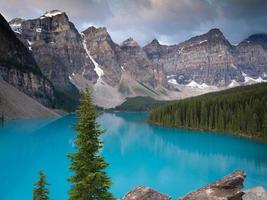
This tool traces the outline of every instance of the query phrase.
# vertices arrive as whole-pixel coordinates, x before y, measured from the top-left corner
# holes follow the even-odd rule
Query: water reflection
[[[201,186],[225,175],[238,168],[245,170],[248,175],[246,186],[266,185],[267,171],[267,148],[265,144],[259,143],[236,137],[225,135],[194,131],[169,129],[154,126],[150,126],[144,123],[147,114],[129,113],[126,114],[119,113],[115,114],[106,114],[100,118],[100,122],[104,127],[109,120],[112,120],[112,131],[108,130],[107,135],[103,138],[105,143],[105,148],[104,155],[111,164],[110,169],[111,177],[115,177],[113,191],[117,194],[123,195],[122,190],[126,191],[138,185],[143,184],[157,188],[161,191],[170,194],[174,197],[179,196],[193,189]],[[127,185],[123,184],[122,180],[127,181]]]
[[[238,168],[247,171],[246,187],[261,185],[267,187],[267,145],[241,138],[205,132],[169,129],[149,125],[145,122],[147,113],[106,113],[97,119],[102,128],[108,130],[103,136],[104,147],[101,152],[109,164],[107,171],[114,183],[111,189],[116,197],[121,197],[128,191],[138,185],[146,185],[154,188],[175,198],[217,179]],[[74,134],[73,127],[77,119],[72,115],[60,119],[15,121],[8,122],[4,128],[0,130],[0,178],[1,182],[0,193],[1,199],[32,199],[32,187],[40,169],[44,169],[51,184],[50,190],[53,199],[67,199],[67,192],[70,186],[66,180],[72,173],[68,170],[69,162],[66,155],[74,150],[73,146]]]

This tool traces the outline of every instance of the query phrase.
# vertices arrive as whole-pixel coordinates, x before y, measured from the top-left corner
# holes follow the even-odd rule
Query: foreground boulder
[[[250,189],[246,191],[242,198],[244,200],[267,200],[267,191],[262,187],[257,187]]]
[[[126,194],[123,198],[123,200],[170,200],[170,197],[162,194],[148,187],[144,186],[138,186],[138,187]]]
[[[234,172],[217,181],[213,183],[203,187],[195,191],[190,193],[185,196],[180,198],[180,200],[242,200],[242,196],[245,194],[241,190],[243,187],[243,183],[246,176],[244,172],[239,170],[238,170]]]

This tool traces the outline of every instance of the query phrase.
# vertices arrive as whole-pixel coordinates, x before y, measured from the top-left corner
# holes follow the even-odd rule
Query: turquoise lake
[[[247,175],[244,187],[251,187],[261,185],[267,188],[267,144],[228,135],[178,129],[163,128],[149,125],[145,122],[147,113],[104,113],[97,120],[106,131],[102,138],[104,146],[100,153],[104,156],[109,165],[107,172],[111,178],[113,183],[111,190],[115,197],[120,198],[128,191],[139,185],[145,185],[176,198],[228,174],[237,169],[243,169]],[[72,174],[68,169],[69,163],[67,154],[74,151],[73,141],[75,136],[73,127],[77,120],[74,114],[58,119],[34,120],[19,120],[6,122],[4,128],[0,128],[0,200],[27,200],[32,199],[32,191],[34,182],[38,179],[38,171],[43,169],[47,176],[47,181],[51,184],[49,188],[52,200],[62,200],[67,199],[67,193],[70,186],[66,179]]]

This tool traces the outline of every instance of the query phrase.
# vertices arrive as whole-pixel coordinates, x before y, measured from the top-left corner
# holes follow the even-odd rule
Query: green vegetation
[[[49,193],[47,188],[45,187],[49,184],[46,181],[46,177],[44,173],[45,172],[40,171],[39,174],[39,179],[35,184],[35,186],[33,190],[33,200],[49,200]]]
[[[76,153],[70,154],[69,157],[71,161],[71,166],[70,168],[74,173],[72,177],[69,180],[73,185],[70,191],[70,200],[86,200],[84,199],[92,200],[90,199],[99,200],[107,200],[114,199],[111,193],[108,191],[111,185],[111,182],[104,170],[107,166],[107,164],[104,160],[99,154],[99,150],[101,149],[102,145],[101,141],[99,141],[99,137],[103,132],[99,127],[96,121],[97,113],[96,108],[92,105],[92,101],[88,91],[81,93],[80,105],[77,112],[79,119],[78,123],[76,127],[77,136],[75,142],[77,150]]]
[[[65,91],[62,89],[58,88],[58,87],[54,89],[55,93],[54,107],[57,108],[62,109],[66,111],[71,112],[75,111],[79,104],[79,90],[73,86],[74,87],[69,90],[71,91]]]
[[[112,109],[109,110],[111,111],[148,111],[163,103],[163,101],[158,101],[152,98],[153,97],[147,97],[140,96],[136,97],[130,97],[125,99],[127,100],[120,105]]]
[[[255,138],[259,138],[263,140],[267,140],[267,84],[265,83],[239,87],[231,89],[182,100],[180,100],[155,108],[150,112],[148,121],[155,124],[172,127],[188,128],[209,130],[229,132]]]

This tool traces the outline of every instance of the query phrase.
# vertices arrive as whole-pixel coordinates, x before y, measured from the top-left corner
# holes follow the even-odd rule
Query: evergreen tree
[[[193,128],[197,128],[232,132],[253,135],[257,137],[267,138],[267,82],[255,85],[245,86],[199,96],[171,102],[154,109],[150,112],[148,121],[160,125],[165,125],[173,127]]]
[[[39,174],[39,179],[35,184],[33,191],[33,200],[49,200],[49,193],[47,188],[45,187],[49,184],[46,181],[46,177],[44,173],[45,172],[40,171]]]
[[[75,153],[68,155],[71,161],[71,165],[70,169],[75,173],[69,180],[73,185],[69,193],[69,199],[74,200],[107,200],[114,199],[112,195],[108,190],[111,186],[111,182],[107,175],[103,170],[107,167],[107,163],[104,160],[99,154],[102,144],[99,140],[99,136],[103,133],[96,121],[97,113],[95,108],[92,103],[90,95],[88,91],[86,91],[81,93],[80,105],[77,111],[77,114],[79,118],[78,124],[76,126],[76,130],[77,134],[75,142],[77,150]]]

